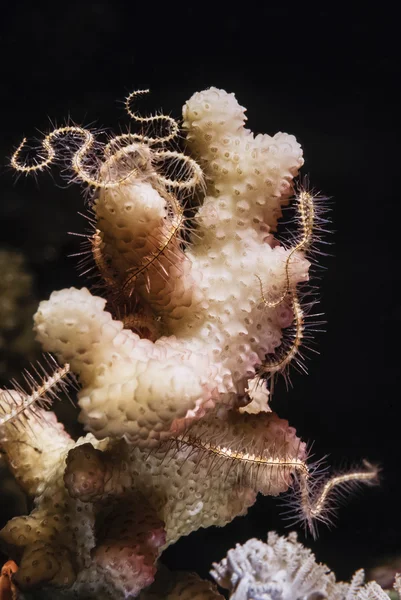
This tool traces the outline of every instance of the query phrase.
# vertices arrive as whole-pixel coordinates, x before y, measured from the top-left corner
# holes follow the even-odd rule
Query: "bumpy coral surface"
[[[12,423],[3,428],[2,444],[20,485],[36,500],[31,515],[13,518],[0,533],[3,545],[18,562],[19,568],[13,579],[21,590],[43,588],[43,593],[49,588],[49,594],[53,599],[56,589],[68,589],[72,597],[90,596],[100,598],[133,597],[153,581],[156,570],[154,563],[166,539],[164,525],[146,499],[131,486],[124,496],[113,503],[87,502],[84,493],[81,499],[69,494],[68,486],[64,485],[64,471],[71,448],[76,453],[83,449],[83,461],[91,462],[87,449],[106,448],[107,442],[98,443],[91,435],[74,442],[56,420],[52,412],[36,409],[35,414],[25,419],[24,426],[15,428]],[[90,469],[84,472],[87,480],[96,478]],[[4,406],[4,396],[0,401]],[[119,493],[114,489],[115,497]]]
[[[302,330],[302,313],[297,294],[297,284],[307,280],[309,264],[303,253],[313,222],[309,194],[299,203],[303,242],[285,250],[273,237],[282,206],[292,193],[292,182],[303,162],[301,149],[294,137],[284,134],[254,136],[245,126],[244,111],[233,95],[213,88],[194,95],[184,106],[183,117],[189,155],[167,149],[166,143],[174,134],[152,138],[144,134],[125,134],[110,140],[95,176],[90,170],[91,133],[76,127],[58,129],[45,139],[43,167],[53,159],[53,140],[64,133],[83,138],[83,145],[71,162],[77,177],[94,187],[89,252],[103,283],[103,298],[85,288],[60,290],[41,303],[35,317],[35,330],[44,350],[54,353],[65,369],[42,383],[25,395],[19,387],[0,397],[0,431],[4,448],[17,478],[36,504],[30,516],[13,518],[0,534],[10,554],[20,566],[13,580],[23,590],[40,589],[44,597],[132,598],[154,580],[156,559],[168,544],[201,527],[224,524],[245,512],[259,493],[276,495],[288,489],[294,475],[309,480],[305,446],[287,423],[268,410],[266,384],[256,378],[258,369],[274,372],[296,353]],[[42,394],[50,394],[70,369],[78,376],[80,419],[90,433],[74,443],[51,413],[35,407]],[[296,320],[298,337],[283,360],[268,362],[282,342],[282,330]],[[174,130],[170,117],[140,118],[130,113],[137,120],[165,119]],[[18,149],[12,163],[20,170],[31,170],[18,164]]]
[[[258,492],[275,496],[287,489],[291,482],[291,476],[301,463],[306,451],[295,434],[295,430],[273,413],[265,415],[230,416],[224,421],[220,422],[216,415],[190,428],[186,433],[150,452],[125,443],[110,445],[106,451],[100,452],[88,445],[80,446],[69,453],[64,479],[70,496],[93,502],[115,497],[123,497],[132,489],[138,490],[148,501],[165,524],[167,544],[199,528],[214,525],[224,525],[237,515],[243,514],[254,501]],[[280,457],[287,456],[286,463],[279,464],[272,462],[274,448],[281,451]],[[258,462],[254,459],[254,465],[248,451],[251,446],[258,452]],[[225,452],[221,440],[231,449]]]
[[[294,137],[283,134],[256,137],[244,127],[244,111],[231,94],[213,88],[191,98],[184,107],[184,124],[189,148],[202,166],[207,184],[206,193],[191,223],[190,242],[182,249],[182,227],[186,221],[182,209],[158,176],[151,148],[133,143],[123,157],[135,175],[125,175],[119,163],[102,167],[101,174],[106,185],[110,178],[123,178],[119,186],[100,190],[93,206],[104,270],[114,293],[136,296],[148,319],[159,330],[156,341],[142,338],[105,310],[105,300],[90,294],[86,289],[55,291],[47,302],[42,302],[35,318],[37,337],[44,349],[55,353],[61,362],[69,362],[80,378],[82,389],[80,393],[81,419],[96,437],[122,436],[139,446],[148,446],[178,430],[187,419],[199,418],[217,404],[232,407],[245,392],[259,364],[281,344],[282,328],[292,324],[293,314],[287,292],[308,277],[308,264],[300,252],[292,254],[274,241],[271,230],[275,227],[281,204],[287,201],[293,179],[303,162],[301,149]],[[265,297],[278,304],[270,308],[261,300],[261,286]]]
[[[85,593],[100,598],[118,598],[120,593],[134,595],[152,582],[155,572],[155,560],[166,545],[198,528],[216,524],[223,525],[239,514],[243,514],[255,500],[257,492],[275,495],[287,489],[302,448],[294,430],[272,413],[257,415],[233,415],[225,422],[206,421],[190,428],[185,435],[150,452],[121,441],[106,440],[99,442],[91,434],[75,442],[70,439],[52,413],[38,408],[23,427],[15,428],[12,422],[3,429],[3,445],[20,484],[35,500],[35,507],[30,516],[13,518],[1,532],[1,538],[8,551],[20,564],[15,580],[22,589],[34,589],[39,586],[68,588],[73,598]],[[268,464],[246,464],[232,457],[216,455],[220,438],[230,444],[233,452],[240,452],[238,431],[244,448],[249,448],[255,435],[258,440],[258,450],[267,461],[275,445],[288,457],[286,465]]]

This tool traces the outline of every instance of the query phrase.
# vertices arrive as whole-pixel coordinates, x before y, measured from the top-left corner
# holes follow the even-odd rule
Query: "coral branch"
[[[315,520],[328,521],[334,495],[358,482],[374,483],[378,470],[367,463],[364,469],[321,480],[294,428],[270,410],[268,402],[275,376],[294,362],[303,369],[301,350],[307,336],[305,325],[309,312],[301,284],[309,280],[310,254],[323,229],[318,195],[306,186],[299,187],[294,199],[299,233],[282,244],[273,236],[283,207],[289,204],[303,159],[301,147],[292,134],[255,135],[245,127],[245,110],[231,93],[212,88],[193,95],[183,107],[183,131],[186,137],[185,153],[178,150],[179,122],[165,114],[141,116],[130,106],[144,91],[131,92],[125,101],[125,109],[141,131],[126,131],[101,144],[93,132],[75,125],[58,128],[44,137],[36,163],[24,163],[25,139],[16,150],[10,163],[17,172],[32,173],[43,170],[67,152],[72,179],[89,186],[89,228],[80,257],[81,270],[99,274],[101,298],[85,288],[58,290],[40,304],[34,319],[38,342],[65,366],[37,380],[27,373],[28,393],[17,385],[0,395],[0,430],[7,459],[20,484],[36,500],[31,515],[13,518],[0,533],[3,546],[20,564],[13,579],[21,590],[39,590],[43,597],[124,599],[136,597],[155,577],[158,557],[165,547],[201,527],[222,526],[251,507],[258,493],[275,496],[292,489],[299,514],[315,534]],[[321,564],[291,536],[285,541],[272,534],[267,545],[253,540],[231,552],[213,572],[217,581],[233,592],[232,599],[313,597],[339,589]],[[78,376],[80,420],[90,433],[74,442],[46,408],[70,371]],[[217,591],[197,579],[177,576],[163,591],[162,598],[219,598]],[[347,590],[347,598],[382,598],[374,586],[363,587],[362,577],[357,574]],[[144,599],[160,598],[159,581]],[[272,578],[288,562],[288,573]]]

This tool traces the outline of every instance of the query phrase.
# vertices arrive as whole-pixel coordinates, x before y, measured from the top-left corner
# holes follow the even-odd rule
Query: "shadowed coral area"
[[[96,535],[98,543],[93,554],[94,561],[103,568],[112,578],[116,587],[120,585],[125,594],[134,596],[138,594],[142,588],[146,587],[153,582],[156,571],[155,562],[158,556],[160,547],[164,545],[166,537],[162,521],[159,520],[145,498],[127,495],[121,502],[115,504],[111,510],[106,510],[99,518],[101,523]]]

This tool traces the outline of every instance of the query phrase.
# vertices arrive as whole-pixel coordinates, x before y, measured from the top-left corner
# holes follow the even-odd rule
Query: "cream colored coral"
[[[2,446],[7,454],[7,460],[17,479],[25,491],[35,499],[35,507],[30,515],[13,518],[1,531],[1,541],[17,556],[23,555],[15,579],[20,589],[30,589],[38,584],[48,584],[58,587],[70,587],[75,579],[75,569],[81,569],[88,563],[90,549],[94,544],[93,524],[94,520],[92,506],[74,501],[69,497],[63,483],[63,475],[67,453],[82,440],[75,443],[65,432],[53,413],[38,408],[31,415],[27,416],[24,427],[15,427],[13,423],[8,424],[2,428]],[[90,440],[97,444],[97,440],[90,435]]]
[[[71,289],[53,293],[48,301],[42,302],[36,315],[35,322],[38,337],[44,349],[54,352],[63,362],[69,361],[73,370],[79,375],[83,388],[79,394],[82,411],[81,418],[89,429],[99,438],[111,435],[119,437],[125,435],[133,442],[139,445],[149,445],[163,435],[170,434],[174,423],[192,415],[202,416],[205,407],[217,393],[219,378],[219,365],[212,365],[205,349],[200,342],[198,352],[185,347],[184,342],[172,336],[159,339],[156,343],[143,339],[131,331],[123,329],[123,323],[115,320],[104,310],[105,300],[92,296],[87,289]]]
[[[222,236],[223,231],[229,235],[253,229],[258,237],[264,237],[269,230],[274,230],[281,212],[281,205],[285,203],[292,190],[292,181],[304,163],[301,147],[294,136],[279,132],[272,137],[268,135],[256,135],[244,128],[246,108],[239,106],[234,95],[213,87],[207,90],[194,94],[183,108],[184,125],[191,149],[204,167],[208,185],[208,193],[199,217],[207,225],[214,224]]]
[[[125,436],[139,446],[149,446],[179,430],[185,419],[198,418],[216,405],[235,406],[267,354],[274,353],[281,342],[283,328],[291,324],[293,313],[288,291],[308,278],[308,263],[300,252],[291,253],[277,244],[271,233],[282,204],[287,201],[292,181],[303,162],[301,149],[292,135],[255,136],[243,127],[244,113],[232,94],[213,88],[192,97],[184,107],[183,114],[188,146],[204,169],[207,187],[194,218],[189,244],[183,247],[182,228],[185,218],[177,196],[158,177],[158,154],[141,144],[132,144],[112,166],[106,161],[101,173],[104,182],[120,176],[119,187],[100,189],[93,205],[101,243],[98,249],[111,291],[129,299],[132,293],[159,324],[162,336],[154,343],[140,338],[104,310],[104,301],[85,290],[65,290],[53,293],[49,301],[42,302],[35,318],[37,336],[44,349],[56,353],[61,362],[69,361],[74,371],[79,374],[83,388],[80,393],[81,421],[97,436]],[[275,304],[268,307],[262,296]]]
[[[84,288],[60,290],[41,303],[35,317],[35,332],[44,350],[55,353],[62,364],[68,363],[79,380],[80,419],[91,433],[74,444],[50,416],[42,417],[40,458],[30,473],[26,467],[35,461],[36,450],[26,431],[27,449],[7,447],[7,453],[27,490],[36,497],[32,515],[12,520],[1,533],[2,541],[22,557],[17,579],[21,588],[62,589],[60,596],[110,598],[133,597],[154,578],[156,556],[167,545],[201,527],[224,524],[247,511],[258,493],[276,495],[288,489],[294,476],[308,478],[305,447],[288,424],[267,409],[268,389],[257,386],[256,371],[282,343],[282,330],[294,322],[293,293],[298,283],[308,280],[309,264],[301,251],[282,248],[272,235],[282,206],[288,201],[293,179],[303,162],[301,149],[292,135],[256,136],[244,128],[244,112],[233,95],[214,88],[193,96],[182,109],[188,150],[194,158],[168,150],[145,137],[120,136],[109,143],[96,177],[91,179],[83,158],[93,142],[93,135],[80,128],[61,128],[45,139],[46,164],[52,160],[52,140],[67,133],[84,137],[84,147],[73,156],[74,173],[97,188],[92,205],[95,229],[88,241],[105,288],[107,301]],[[176,161],[173,175],[163,175],[163,159]],[[191,195],[192,217],[188,220],[182,198]],[[248,411],[260,414],[241,414],[237,409],[251,398]],[[142,337],[145,330],[152,332],[152,340]]]
[[[152,582],[156,569],[154,563],[165,540],[164,526],[150,505],[132,488],[128,488],[116,515],[112,511],[112,506],[98,504],[70,495],[64,481],[65,463],[71,449],[77,451],[88,446],[94,451],[107,450],[107,439],[100,443],[90,434],[74,442],[65,432],[53,413],[37,408],[25,419],[24,427],[10,423],[2,427],[2,446],[7,455],[8,462],[21,486],[35,501],[34,508],[28,516],[20,516],[10,520],[0,533],[2,545],[19,563],[19,570],[13,578],[19,589],[28,591],[40,589],[46,598],[47,588],[51,598],[55,598],[55,590],[60,589],[71,597],[94,597],[98,600],[134,597],[145,586]],[[113,489],[114,497],[118,495],[118,489]],[[91,477],[87,469],[86,478]]]
[[[286,490],[305,457],[305,445],[295,436],[295,430],[273,413],[254,415],[230,414],[221,419],[216,415],[193,425],[172,442],[167,442],[150,452],[120,441],[104,440],[100,442],[90,434],[74,443],[65,433],[53,413],[38,409],[28,419],[28,424],[11,439],[15,427],[11,424],[6,425],[4,449],[17,477],[27,492],[35,498],[35,506],[30,515],[13,518],[0,533],[0,539],[14,558],[22,556],[16,580],[21,589],[61,588],[73,598],[75,594],[115,600],[136,594],[152,581],[155,571],[154,562],[163,548],[200,527],[215,525],[222,526],[238,515],[244,514],[255,501],[257,493],[276,495]]]
[[[100,452],[87,444],[75,448],[69,454],[64,479],[70,496],[87,502],[104,501],[108,499],[121,497],[136,490],[146,498],[165,525],[167,545],[199,528],[214,525],[223,526],[237,516],[245,513],[254,502],[258,492],[268,495],[277,495],[287,490],[291,483],[291,478],[304,466],[305,446],[297,437],[295,430],[273,413],[264,413],[260,415],[240,415],[233,413],[221,418],[214,414],[197,422],[174,440],[166,442],[151,452],[124,443],[110,444],[106,451]]]
[[[73,446],[71,438],[65,431],[63,425],[57,421],[53,412],[40,411],[40,418],[32,417],[22,423],[11,422],[6,426],[0,428],[0,442],[2,449],[6,452],[9,465],[18,482],[27,493],[32,496],[40,495],[44,490],[55,469],[59,466],[60,457]],[[9,407],[11,400],[18,407],[21,403],[21,394],[14,390],[0,391],[0,419],[10,411]]]
[[[248,388],[245,390],[249,399],[250,399],[250,403],[244,406],[239,408],[239,412],[244,412],[252,414],[257,414],[261,412],[267,412],[271,411],[268,403],[269,401],[269,392],[266,386],[266,382],[258,378],[254,378],[248,382]]]
[[[22,142],[12,157],[12,166],[22,173],[42,170],[54,160],[59,139],[68,134],[82,143],[70,161],[75,176],[96,189],[91,199],[93,233],[88,236],[83,262],[90,256],[101,278],[106,300],[85,288],[60,290],[41,303],[35,317],[35,330],[44,350],[54,352],[62,364],[59,377],[71,370],[78,375],[80,418],[90,434],[74,443],[51,415],[37,407],[56,383],[56,375],[37,387],[34,378],[26,377],[32,392],[25,395],[19,386],[0,397],[0,439],[14,473],[36,504],[30,516],[13,518],[0,533],[1,542],[15,558],[21,558],[15,581],[22,590],[39,589],[44,598],[92,598],[112,600],[134,597],[154,579],[158,555],[167,545],[201,527],[224,524],[247,511],[259,492],[276,496],[295,484],[302,515],[313,529],[313,519],[325,520],[326,499],[334,487],[354,481],[374,482],[378,469],[367,464],[365,470],[334,477],[319,486],[307,464],[306,448],[290,425],[269,410],[267,385],[259,376],[278,372],[296,356],[303,336],[304,317],[297,285],[308,279],[309,263],[303,254],[314,240],[315,212],[313,195],[303,189],[296,197],[301,236],[292,248],[284,248],[273,236],[282,207],[289,201],[293,180],[303,163],[301,148],[292,135],[254,135],[245,128],[245,111],[232,95],[213,87],[190,98],[183,110],[188,155],[166,149],[177,131],[177,123],[169,117],[138,118],[130,109],[131,94],[127,100],[128,114],[142,124],[165,119],[170,129],[163,138],[129,133],[114,137],[105,148],[100,162],[90,162],[96,147],[94,134],[76,126],[58,128],[43,139],[43,154],[33,166],[21,162]],[[313,593],[323,570],[308,552],[293,537],[283,541],[271,535],[267,546],[258,542],[231,552],[229,559],[216,568],[217,578],[241,600],[272,592],[275,598]],[[214,589],[187,577],[169,587],[170,598],[219,598]],[[283,329],[295,323],[295,338],[284,354],[273,356],[282,343]],[[340,592],[332,577],[324,580],[324,592]],[[341,591],[362,590],[362,580],[357,578]],[[271,562],[264,573],[261,557]]]

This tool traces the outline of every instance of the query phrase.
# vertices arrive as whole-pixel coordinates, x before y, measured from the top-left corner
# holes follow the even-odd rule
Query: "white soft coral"
[[[237,544],[235,548],[228,551],[227,557],[220,562],[214,564],[211,574],[218,584],[231,591],[230,600],[310,600],[318,598],[324,600],[385,600],[389,597],[375,581],[364,584],[364,570],[356,571],[350,583],[337,582],[334,574],[325,564],[317,563],[314,554],[297,541],[297,535],[294,531],[286,537],[280,537],[274,532],[269,532],[267,544],[255,539],[250,539],[243,545]]]

